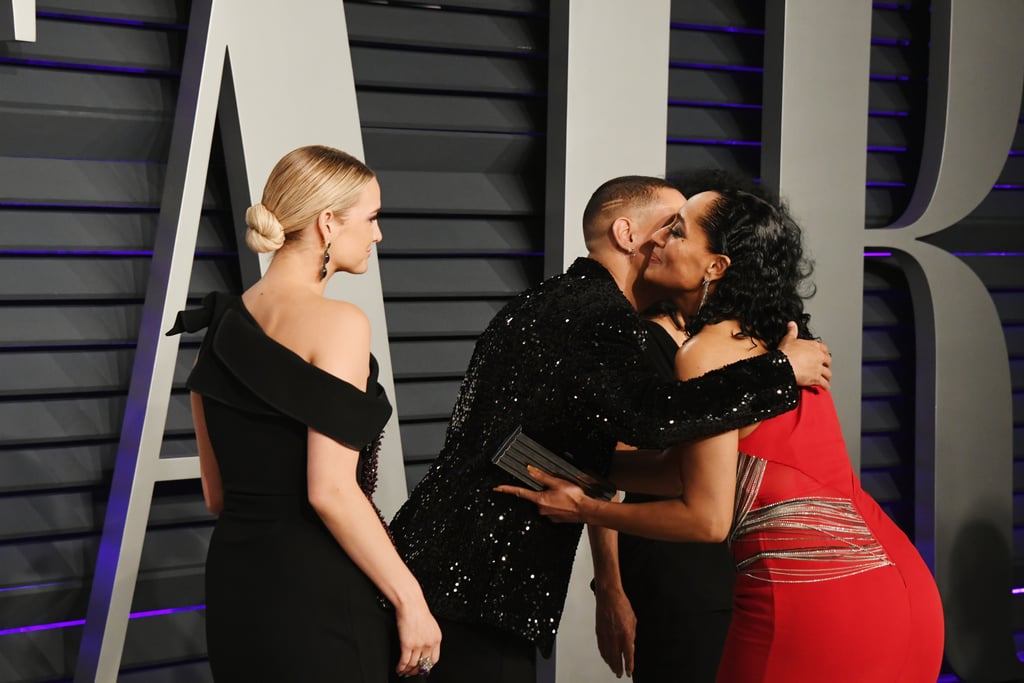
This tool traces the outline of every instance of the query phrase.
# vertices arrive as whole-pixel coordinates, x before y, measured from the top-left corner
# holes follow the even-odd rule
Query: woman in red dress
[[[943,643],[942,605],[932,575],[909,539],[864,491],[850,465],[831,395],[824,391],[803,388],[799,406],[791,412],[652,456],[622,454],[614,481],[622,488],[664,493],[667,481],[676,498],[649,503],[615,504],[588,498],[576,486],[538,471],[532,474],[549,488],[541,493],[516,487],[498,487],[533,502],[553,521],[583,522],[662,540],[715,542],[728,538],[737,567],[733,616],[717,677],[718,683],[934,683],[939,673]],[[675,358],[679,379],[688,379],[773,348],[796,320],[802,337],[810,337],[801,291],[811,268],[803,258],[800,230],[783,207],[740,190],[697,194],[686,203],[676,223],[658,233],[645,278],[678,292],[675,302],[685,319],[689,338]]]

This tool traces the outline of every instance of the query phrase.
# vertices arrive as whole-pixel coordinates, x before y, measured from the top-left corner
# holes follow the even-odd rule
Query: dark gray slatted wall
[[[671,176],[710,164],[759,176],[764,7],[738,0],[675,0],[672,4],[672,33],[669,89],[667,170]],[[882,253],[865,257],[862,430],[862,477],[865,487],[906,531],[912,532],[914,509],[914,321],[906,278],[892,258]],[[924,124],[929,30],[928,2],[874,3],[869,100],[866,225],[872,229],[887,226],[906,209],[919,166]],[[1024,586],[1024,304],[1024,126],[1022,122],[998,186],[972,215],[929,241],[959,255],[977,273],[992,294],[1005,328],[1014,392],[1015,523],[1015,585]],[[1024,630],[1024,602],[1017,625]]]
[[[121,424],[150,261],[188,19],[188,4],[175,0],[149,0],[145,2],[52,0],[38,4],[38,40],[34,43],[0,43],[0,321],[0,681],[64,681],[73,670]],[[210,525],[196,481],[157,486],[124,655],[125,680],[203,680],[202,567]],[[215,164],[209,181],[189,293],[191,300],[212,289],[238,290],[239,280],[222,165]],[[194,344],[184,343],[181,352],[164,447],[167,453],[194,453],[189,411],[182,381],[195,353]],[[155,610],[180,610],[151,616]]]
[[[386,5],[349,0],[345,3],[367,162],[379,173],[383,194],[381,272],[396,385],[401,434],[410,488],[419,480],[441,447],[450,413],[477,334],[508,299],[539,280],[542,274],[545,101],[547,73],[547,4],[538,0],[453,0],[436,4],[393,2]]]
[[[80,2],[55,0],[39,7],[38,42],[0,45],[0,346],[0,600],[0,681],[63,681],[72,675],[123,411],[153,241],[189,9],[175,0]],[[381,175],[386,211],[381,258],[403,436],[413,483],[437,451],[475,337],[505,300],[541,278],[547,22],[544,3],[525,0],[463,1],[432,8],[412,3],[346,3],[367,159]],[[206,680],[201,571],[211,525],[196,481],[158,484],[124,656],[123,680]],[[238,291],[240,283],[220,146],[216,139],[189,298],[191,303],[212,289]],[[182,341],[163,450],[166,455],[195,453],[184,381],[199,339],[193,335]]]

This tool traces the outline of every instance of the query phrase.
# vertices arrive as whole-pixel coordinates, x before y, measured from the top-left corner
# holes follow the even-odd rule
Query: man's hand
[[[831,367],[831,356],[826,345],[822,342],[814,340],[802,340],[797,338],[798,328],[795,322],[789,322],[787,333],[778,347],[787,357],[793,369],[798,386],[819,386],[829,390],[832,374]]]
[[[634,647],[637,621],[629,600],[621,589],[616,590],[595,588],[596,606],[596,632],[599,651],[602,658],[620,679],[623,673],[631,678],[634,665]]]

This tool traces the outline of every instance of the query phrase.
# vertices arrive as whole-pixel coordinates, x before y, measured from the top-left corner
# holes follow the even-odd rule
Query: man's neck
[[[633,261],[638,259],[628,259],[617,253],[590,251],[587,257],[600,263],[610,274],[623,294],[633,307],[637,309],[637,302],[636,291],[638,284],[643,285],[639,281],[639,272]]]

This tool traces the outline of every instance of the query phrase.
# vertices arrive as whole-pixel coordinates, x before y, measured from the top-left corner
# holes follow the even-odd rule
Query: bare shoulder
[[[350,381],[359,378],[351,376],[355,372],[366,371],[370,349],[370,325],[368,317],[360,308],[349,302],[327,299],[323,299],[310,309],[310,314],[316,316],[315,335],[311,346],[312,350],[310,361],[319,367]]]
[[[698,334],[688,339],[682,346],[676,356],[676,373],[680,380],[692,379],[735,362],[763,354],[767,351],[762,342],[739,334],[739,324],[735,321],[725,321],[704,327]]]

